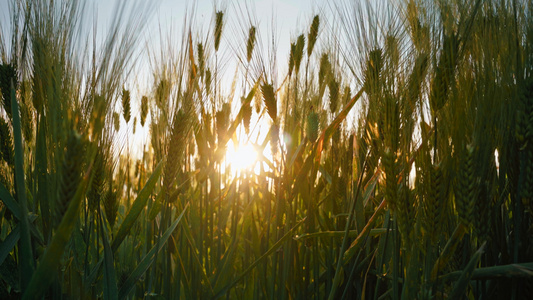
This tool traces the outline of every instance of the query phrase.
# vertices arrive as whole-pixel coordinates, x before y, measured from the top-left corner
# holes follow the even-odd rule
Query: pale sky
[[[145,0],[153,2],[155,8],[147,23],[142,37],[146,42],[141,43],[145,52],[147,44],[154,52],[161,43],[159,30],[161,27],[161,35],[165,40],[171,31],[175,38],[174,45],[179,45],[183,27],[183,22],[186,12],[190,13],[191,7],[195,5],[195,22],[197,31],[204,36],[207,34],[214,11],[215,6],[219,9],[225,9],[225,27],[221,44],[221,48],[226,47],[230,53],[226,56],[234,61],[235,55],[231,52],[232,42],[241,41],[242,37],[235,38],[234,34],[243,33],[236,28],[244,29],[235,21],[240,19],[241,24],[249,25],[247,17],[238,16],[240,7],[246,13],[246,5],[252,15],[252,21],[257,23],[259,32],[263,39],[263,47],[268,47],[272,24],[275,24],[274,32],[277,39],[277,50],[278,72],[285,72],[288,53],[290,48],[290,42],[296,39],[299,34],[308,32],[308,28],[314,15],[327,10],[327,1],[315,0],[254,0],[242,1],[238,0],[228,1],[199,0],[195,1],[170,0]],[[87,23],[85,28],[92,29],[92,17],[96,15],[98,31],[97,40],[102,41],[115,16],[113,14],[115,5],[121,0],[87,0],[84,13]],[[4,32],[4,41],[9,41],[10,37],[6,33],[10,33],[7,27],[10,23],[8,13],[10,0],[0,0],[0,23]],[[150,84],[150,68],[142,68],[145,79],[136,79],[135,86]],[[146,140],[148,133],[148,125],[143,128],[137,123],[135,138]],[[233,79],[235,67],[230,65],[226,70],[225,78]],[[146,66],[148,60],[146,55],[140,55],[138,64]],[[135,96],[135,88],[131,85],[132,97],[140,99],[140,95]],[[127,5],[134,4],[135,0],[125,1]],[[133,115],[138,115],[135,111],[137,105],[133,105]],[[121,129],[125,127],[122,119]],[[148,4],[141,0],[137,3]],[[265,48],[263,53],[267,53]],[[144,94],[147,92],[139,91]]]
[[[220,48],[232,48],[228,43],[235,42],[233,35],[236,34],[235,27],[239,27],[238,23],[231,24],[238,18],[243,22],[248,19],[238,17],[239,5],[244,11],[247,4],[258,23],[258,27],[264,41],[263,47],[268,47],[269,35],[272,31],[273,22],[277,28],[274,28],[277,39],[277,58],[279,71],[286,72],[290,42],[296,38],[299,34],[307,32],[313,16],[325,8],[317,6],[316,1],[306,0],[279,0],[223,1],[200,0],[193,2],[196,6],[195,17],[197,26],[194,30],[198,30],[205,36],[209,28],[216,5],[217,9],[226,9],[226,23]],[[190,11],[192,1],[161,0],[158,8],[153,14],[151,19],[146,28],[148,41],[153,40],[151,44],[157,48],[160,44],[159,37],[159,26],[164,40],[167,36],[171,29],[172,35],[176,37],[175,44],[179,45],[185,13]],[[99,21],[108,22],[112,17],[113,7],[117,0],[96,0],[99,13]],[[222,81],[224,87],[230,88],[234,73],[235,65],[231,63],[226,69]],[[148,125],[143,128],[137,126],[135,140],[146,140],[148,135]],[[262,135],[268,131],[268,127],[264,124],[266,128],[258,129]],[[227,57],[231,60],[235,59],[234,55],[230,52]],[[125,125],[122,120],[121,129]],[[141,72],[146,75],[150,72]],[[326,1],[322,1],[324,6]]]
[[[145,0],[153,3],[156,8],[149,21],[146,25],[148,39],[159,36],[159,25],[164,33],[172,27],[175,34],[180,34],[185,14],[194,3],[196,7],[196,24],[205,26],[209,26],[215,8],[226,8],[228,21],[236,20],[237,7],[243,7],[247,4],[255,16],[261,31],[264,35],[268,34],[274,17],[276,35],[278,39],[278,51],[280,56],[288,52],[290,41],[303,32],[307,32],[312,17],[326,7],[328,1],[314,0],[230,0],[226,1],[200,0],[193,1],[177,0]],[[79,2],[86,2],[86,18],[90,23],[92,16],[96,16],[100,35],[113,20],[113,7],[123,0],[88,0]],[[5,35],[9,23],[9,4],[13,0],[0,0],[0,22]],[[136,0],[123,1],[129,4],[136,2]],[[92,8],[96,8],[97,14],[93,13]],[[227,41],[229,37],[225,36],[223,43]],[[9,40],[9,35],[3,38]]]

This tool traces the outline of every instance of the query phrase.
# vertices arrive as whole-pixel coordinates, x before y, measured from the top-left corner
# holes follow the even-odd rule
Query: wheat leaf
[[[58,266],[62,255],[78,218],[78,213],[81,202],[84,198],[89,179],[90,169],[89,169],[80,183],[73,198],[69,203],[69,205],[55,233],[30,281],[22,299],[35,299],[40,298],[56,276],[49,274],[58,270]]]
[[[120,226],[118,231],[111,246],[114,254],[122,242],[128,234],[137,218],[145,207],[149,197],[153,190],[162,172],[163,161],[159,162],[159,163],[149,179],[143,188],[139,193],[137,197],[124,220]]]
[[[27,219],[28,214],[25,179],[24,174],[24,150],[22,140],[22,136],[21,121],[19,111],[19,107],[17,99],[15,95],[15,90],[11,82],[11,97],[12,119],[14,141],[15,157],[15,178],[18,202],[20,206],[21,235],[20,237],[21,243],[19,251],[21,266],[21,285],[23,292],[29,283],[29,281],[33,274],[34,266],[33,254],[31,242],[30,230],[28,218]]]
[[[104,272],[103,281],[104,299],[118,299],[117,279],[115,270],[113,254],[106,234],[104,230],[102,219],[100,213],[100,225],[102,240],[104,248]]]
[[[188,203],[178,217],[165,232],[161,237],[160,242],[151,249],[144,257],[127,279],[119,291],[118,298],[122,299],[126,298],[131,290],[135,284],[151,265],[156,254],[161,250],[172,233],[175,229],[182,218],[189,205]]]

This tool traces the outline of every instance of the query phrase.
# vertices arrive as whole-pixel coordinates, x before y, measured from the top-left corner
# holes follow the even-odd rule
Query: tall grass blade
[[[266,252],[260,257],[255,261],[236,278],[229,284],[227,285],[215,294],[214,299],[217,299],[221,297],[239,282],[260,263],[274,252],[278,250],[287,240],[291,238],[293,233],[298,227],[304,223],[305,218],[297,222],[281,239],[280,239]]]
[[[134,270],[126,280],[122,287],[120,289],[118,293],[118,299],[125,299],[135,284],[151,265],[156,254],[162,249],[166,242],[181,220],[189,205],[187,204],[181,213],[173,223],[169,227],[164,233],[161,237],[159,245],[153,247],[143,258]]]
[[[104,299],[111,299],[113,300],[118,299],[118,295],[117,280],[115,269],[113,254],[106,234],[104,230],[101,213],[99,217],[100,223],[101,235],[104,248],[104,273],[103,280],[104,288],[103,286],[104,295]]]
[[[155,187],[155,186],[161,175],[163,168],[163,161],[160,161],[156,168],[136,198],[124,220],[120,226],[113,241],[112,246],[112,250],[114,254],[118,248],[123,241],[129,233],[134,223],[146,205],[150,195]]]
[[[346,264],[354,255],[361,245],[361,243],[370,233],[372,227],[377,220],[377,218],[383,211],[387,202],[383,199],[381,203],[376,210],[363,229],[359,234],[356,239],[352,242],[350,246],[344,253],[343,259],[343,263]]]
[[[458,245],[462,240],[463,237],[466,232],[467,228],[461,223],[457,225],[457,226],[453,234],[448,241],[445,246],[440,256],[437,260],[432,270],[431,275],[432,280],[436,279],[439,271],[443,269],[450,260]]]
[[[204,289],[206,289],[205,284],[208,289],[209,295],[213,295],[214,293],[213,289],[210,283],[211,282],[208,277],[206,273],[204,265],[202,264],[198,255],[197,251],[192,251],[192,264],[199,268],[201,277],[204,284]],[[184,218],[184,226],[182,227],[186,237],[187,242],[192,249],[195,249],[196,245],[198,245],[193,235],[189,226],[189,222]]]
[[[490,267],[476,268],[473,272],[471,280],[482,280],[504,278],[533,278],[533,263],[520,263],[518,264],[514,264],[495,266]],[[439,278],[440,280],[449,281],[447,280],[454,281],[459,279],[463,273],[463,271],[456,271],[443,275]]]
[[[72,200],[70,200],[69,205],[53,237],[29,282],[28,286],[21,299],[36,299],[40,298],[55,278],[52,274],[56,272],[60,263],[60,260],[78,218],[79,207],[84,198],[86,189],[89,181],[89,177],[91,170],[89,169],[80,183]]]
[[[450,295],[450,299],[458,299],[464,295],[467,287],[473,274],[473,272],[480,259],[486,245],[486,241],[474,254],[466,266],[457,282],[456,282],[453,290]]]
[[[0,244],[0,267],[4,262],[4,261],[9,254],[13,249],[18,241],[20,237],[20,226],[16,226],[9,234]]]
[[[26,186],[24,176],[24,150],[22,140],[22,131],[20,115],[18,102],[15,94],[15,90],[13,86],[11,86],[11,102],[15,157],[15,174],[16,192],[20,209],[21,232],[20,243],[21,243],[19,251],[21,266],[21,288],[23,292],[28,285],[30,278],[32,278],[34,267],[34,262],[28,218],[28,213],[26,191]]]
[[[293,238],[297,241],[313,238],[334,238],[343,237],[346,231],[321,231],[319,232],[309,233],[305,233]],[[372,237],[387,233],[387,228],[376,228],[372,229],[371,228],[368,236]],[[351,230],[347,233],[349,237],[359,237],[359,231],[355,230]]]
[[[248,215],[252,213],[253,206],[253,202],[249,202],[237,224],[243,224],[238,227],[236,232],[234,233],[233,240],[224,254],[222,259],[217,267],[217,271],[213,280],[213,285],[215,290],[219,290],[222,284],[229,280],[229,278],[223,279],[223,281],[220,281],[221,277],[225,277],[224,274],[229,274],[231,266],[234,261],[234,253],[237,248],[238,244],[238,238],[241,236],[244,225],[244,220]]]
[[[20,237],[20,226],[15,226],[9,234],[0,244],[0,267],[4,262],[4,261],[9,254],[13,249],[18,241]],[[36,219],[37,215],[34,215],[30,216],[30,222],[32,222]]]
[[[37,173],[36,177],[37,183],[37,199],[39,200],[41,216],[43,227],[43,233],[46,243],[50,237],[50,225],[51,218],[49,190],[49,183],[47,171],[48,159],[46,152],[46,148],[45,121],[41,119],[39,123],[37,134],[36,148],[35,152],[36,152],[35,168]]]
[[[9,192],[2,183],[1,181],[0,183],[0,198],[2,201],[15,217],[19,220],[21,220],[21,209],[19,205],[11,195]]]

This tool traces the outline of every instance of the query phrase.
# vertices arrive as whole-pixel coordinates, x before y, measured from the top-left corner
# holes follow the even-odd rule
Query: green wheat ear
[[[17,85],[17,75],[16,77],[17,72],[15,66],[12,64],[0,64],[0,87],[1,95],[3,99],[2,103],[7,115],[11,118],[12,111],[11,108],[11,93],[10,95],[11,87],[12,82],[16,89]]]
[[[309,114],[307,118],[306,135],[308,139],[312,142],[315,142],[318,137],[319,125],[319,121],[318,114],[314,111]]]
[[[444,216],[446,195],[446,190],[443,173],[440,163],[430,168],[429,176],[430,182],[428,196],[425,203],[426,220],[425,224],[429,233],[431,241],[435,242],[441,227]]]
[[[144,126],[149,109],[148,104],[148,100],[147,96],[143,96],[141,99],[141,110],[140,123],[143,128]]]
[[[119,202],[118,201],[118,196],[117,192],[113,190],[112,184],[110,180],[109,182],[109,186],[107,190],[107,192],[104,198],[104,209],[106,218],[111,228],[114,226],[116,219],[118,211]]]
[[[305,45],[305,37],[302,33],[298,38],[296,42],[294,54],[293,59],[294,57],[294,69],[297,75],[299,73],[301,62],[303,57],[303,53]]]
[[[9,127],[8,123],[0,116],[0,156],[9,166],[14,167],[14,158],[13,141],[11,133]]]
[[[32,110],[33,108],[29,105],[32,105],[30,100],[29,102],[26,97],[22,94],[20,103],[20,113],[23,132],[23,135],[26,141],[30,143],[33,141],[34,133],[33,134],[34,128],[34,123]]]
[[[124,89],[123,88],[122,96],[122,100],[123,114],[124,120],[128,123],[131,117],[131,105],[130,101],[131,101],[130,97],[130,93],[128,90]]]
[[[453,33],[449,35],[444,36],[442,50],[435,72],[435,76],[431,84],[430,101],[431,107],[435,112],[441,109],[447,101],[449,89],[452,84],[457,62],[456,59],[458,45],[457,36]]]
[[[382,165],[384,170],[385,176],[385,191],[386,199],[391,210],[395,213],[397,206],[397,196],[398,192],[397,181],[397,175],[395,158],[395,154],[389,149],[391,148],[386,148],[382,155]]]
[[[410,189],[404,185],[401,185],[399,189],[397,203],[397,211],[398,225],[403,245],[409,246],[412,240],[414,223],[414,218],[416,213],[415,209],[411,200],[412,197]]]
[[[377,93],[381,76],[381,72],[383,64],[383,56],[381,47],[370,51],[370,52],[368,57],[364,74],[364,87],[366,92],[371,95]]]
[[[92,110],[91,115],[90,125],[92,129],[92,135],[95,140],[97,140],[105,126],[105,118],[106,102],[104,96],[96,94],[93,100],[94,101]]]
[[[105,163],[102,151],[99,146],[94,160],[93,173],[93,178],[87,196],[90,211],[95,212],[100,204],[104,194]]]
[[[339,91],[340,89],[339,84],[333,77],[328,84],[329,90],[329,103],[330,113],[335,114],[337,110],[339,103]]]
[[[311,56],[313,50],[317,39],[319,27],[320,20],[318,15],[316,15],[313,19],[308,36],[308,43],[307,52],[308,56]]]
[[[331,71],[331,65],[329,61],[329,56],[327,53],[323,53],[321,56],[320,60],[318,76],[318,81],[320,88],[324,84],[326,79],[329,75]]]
[[[274,90],[272,84],[268,84],[264,83],[261,87],[263,98],[268,113],[274,122],[276,122],[277,116],[277,103]]]
[[[75,131],[71,130],[69,133],[64,157],[62,167],[59,190],[59,194],[56,202],[55,215],[56,226],[59,224],[68,207],[70,201],[74,196],[81,180],[81,162],[83,159],[83,144],[81,136]]]
[[[174,115],[170,139],[167,150],[167,160],[165,165],[163,181],[163,185],[165,193],[165,201],[170,201],[170,196],[173,190],[173,186],[178,170],[181,166],[180,164],[185,150],[186,141],[190,127],[190,117],[187,112],[186,112],[181,109]]]
[[[478,237],[479,241],[485,241],[489,239],[490,223],[487,223],[487,220],[489,220],[490,214],[489,206],[490,200],[487,196],[488,187],[480,182],[479,178],[474,181],[478,189],[475,193],[475,198],[471,201],[475,202],[473,211],[474,213],[474,234]]]
[[[150,125],[150,132],[151,144],[155,154],[159,155],[161,152],[161,144],[159,128],[160,127],[158,122],[152,121]]]
[[[289,57],[289,67],[288,74],[290,78],[294,69],[295,59],[294,59],[296,48],[296,43],[291,43]]]
[[[464,152],[465,154],[460,162],[458,175],[456,180],[455,199],[456,209],[459,219],[459,221],[467,227],[473,224],[473,212],[475,205],[474,185],[473,162],[473,153],[474,147],[469,145]]]

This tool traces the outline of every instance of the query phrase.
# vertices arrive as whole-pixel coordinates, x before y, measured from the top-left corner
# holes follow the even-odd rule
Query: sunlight
[[[226,162],[229,168],[233,174],[247,170],[253,168],[256,163],[258,158],[258,154],[254,148],[252,144],[240,144],[235,148],[234,143],[229,143],[226,153]]]

